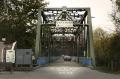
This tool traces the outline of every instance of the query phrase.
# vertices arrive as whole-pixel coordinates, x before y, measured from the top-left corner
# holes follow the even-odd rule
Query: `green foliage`
[[[108,34],[103,30],[101,28],[97,28],[94,33],[94,38],[95,52],[97,63],[98,66],[102,66],[103,68],[103,66],[107,68],[109,70],[113,70],[117,71],[120,70],[120,0],[116,0],[114,4],[116,5],[114,8],[112,15],[111,15],[114,22],[116,31],[114,33]],[[96,38],[98,39],[95,39]]]
[[[120,34],[120,0],[116,0],[114,4],[115,5],[116,5],[114,8],[114,9],[111,15],[114,22],[115,27],[116,31],[116,32]],[[113,2],[114,2],[114,1],[113,0]]]
[[[115,59],[113,60],[119,59],[120,61],[119,57],[120,59],[120,42],[119,44],[120,40],[120,36],[117,34],[115,34],[111,37],[109,46],[111,55],[111,59]]]
[[[120,68],[119,69],[120,63],[119,64],[120,60],[120,37],[117,33],[113,33],[109,34],[102,29],[101,28],[97,28],[94,32],[94,40],[95,52],[97,64],[97,66],[102,66],[103,68],[103,66],[110,70],[119,70]]]
[[[106,60],[107,57],[106,57],[108,53],[109,49],[108,48],[109,36],[110,35],[106,33],[108,32],[106,32],[102,29],[101,28],[97,28],[94,32],[94,42],[95,50],[96,60],[98,61],[97,65],[101,65],[105,64],[106,61],[103,60]]]
[[[0,20],[0,40],[2,37],[6,37],[7,41],[5,42],[10,43],[14,41],[17,41],[18,48],[30,48],[34,46],[35,35],[35,31],[37,20],[37,16],[38,10],[40,7],[45,8],[43,7],[47,4],[42,1],[44,0],[20,0],[22,1],[18,0],[10,0],[9,4],[8,2],[7,5],[7,9],[4,7],[0,7],[0,18],[3,18],[1,22]],[[7,10],[8,8],[8,14],[6,15],[4,14]],[[0,6],[4,6],[5,5],[1,3]]]

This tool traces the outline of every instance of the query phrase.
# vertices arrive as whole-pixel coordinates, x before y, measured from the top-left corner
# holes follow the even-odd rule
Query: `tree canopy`
[[[120,39],[119,35],[115,32],[116,33],[112,33],[110,34],[105,31],[101,28],[97,28],[94,32],[94,44],[95,50],[96,64],[98,66],[102,66],[110,70],[119,70],[120,68],[119,69],[120,63],[119,63],[120,61],[120,48],[119,50],[120,46],[120,42],[119,44]]]
[[[0,6],[0,19],[1,17],[0,26],[0,41],[2,37],[5,37],[7,39],[6,43],[10,43],[14,41],[18,41],[17,46],[18,44],[18,48],[30,48],[34,46],[35,32],[35,31],[37,20],[38,9],[41,7],[44,8],[46,4],[44,1],[45,0],[9,0],[9,1],[5,3],[6,2],[1,1]]]
[[[104,67],[109,70],[113,70],[117,71],[120,70],[120,0],[110,0],[113,1],[114,9],[111,15],[113,20],[116,31],[115,31],[112,33],[108,33],[104,30],[101,28],[97,28],[94,32],[94,42],[95,52],[97,64],[97,66],[101,66]]]
[[[115,26],[116,32],[120,34],[120,0],[116,0],[115,3],[113,0],[113,5],[115,5],[112,15],[112,18],[114,22]]]

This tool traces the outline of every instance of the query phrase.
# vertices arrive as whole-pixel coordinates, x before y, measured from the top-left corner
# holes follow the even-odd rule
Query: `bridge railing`
[[[55,61],[61,57],[59,56],[51,56],[50,58],[48,57],[39,57],[37,60],[37,64],[40,65],[44,65]]]
[[[92,61],[90,57],[79,57],[79,58],[76,56],[72,56],[72,61],[77,62],[83,66],[91,66],[92,65]]]

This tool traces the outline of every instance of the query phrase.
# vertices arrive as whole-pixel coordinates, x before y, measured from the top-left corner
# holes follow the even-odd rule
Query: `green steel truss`
[[[62,8],[49,8],[39,9],[38,18],[38,23],[36,31],[36,45],[35,49],[36,57],[43,56],[48,56],[50,59],[50,56],[60,55],[61,52],[65,53],[63,54],[68,54],[73,56],[82,57],[91,57],[93,66],[95,66],[95,59],[94,54],[93,39],[92,26],[91,17],[91,13],[90,8],[68,8],[64,7]],[[73,23],[73,27],[56,27],[56,22],[58,21],[72,21]]]

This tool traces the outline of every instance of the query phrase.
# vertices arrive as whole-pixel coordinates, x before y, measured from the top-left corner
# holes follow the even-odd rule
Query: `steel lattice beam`
[[[95,59],[94,54],[93,39],[92,28],[91,13],[90,8],[67,8],[63,7],[65,8],[47,8],[41,9],[39,10],[38,21],[37,29],[36,42],[36,55],[40,55],[37,53],[42,53],[42,46],[45,49],[46,46],[48,46],[48,49],[47,49],[49,53],[48,54],[50,59],[51,49],[53,50],[54,47],[59,45],[59,43],[64,44],[69,44],[67,43],[72,42],[72,46],[74,50],[73,50],[78,57],[78,61],[79,59],[80,53],[85,51],[86,55],[86,57],[91,57],[92,61],[92,65],[95,66]],[[55,23],[58,21],[73,21],[73,27],[56,27],[57,24]],[[65,37],[65,34],[73,34],[73,37]],[[52,36],[55,34],[62,34],[62,36]],[[41,45],[44,44],[44,46]],[[72,40],[69,40],[70,39]],[[82,49],[83,48],[85,49]]]

